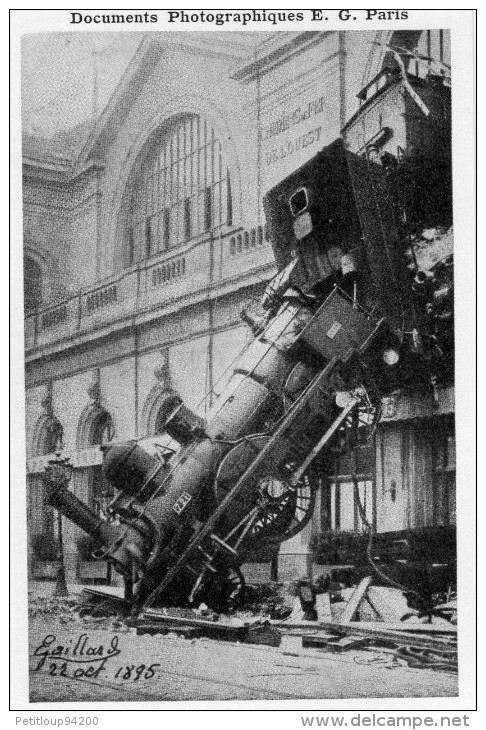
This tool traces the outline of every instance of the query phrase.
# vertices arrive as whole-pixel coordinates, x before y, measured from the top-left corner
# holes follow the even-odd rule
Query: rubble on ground
[[[369,575],[350,588],[325,575],[321,575],[311,582],[308,578],[286,583],[272,583],[248,586],[245,596],[238,609],[226,614],[217,614],[204,604],[194,608],[147,608],[136,618],[127,616],[123,609],[123,598],[98,590],[86,588],[78,597],[30,597],[29,617],[44,620],[52,619],[63,624],[80,624],[83,630],[96,628],[118,633],[131,632],[139,636],[172,637],[188,640],[205,639],[279,647],[284,637],[295,636],[303,649],[335,653],[354,651],[380,651],[389,653],[395,665],[451,671],[457,670],[457,602],[454,595],[437,595],[433,614],[425,616],[410,608],[402,591],[394,587],[373,584]],[[309,588],[315,610],[316,620],[308,620],[300,589],[303,584]]]

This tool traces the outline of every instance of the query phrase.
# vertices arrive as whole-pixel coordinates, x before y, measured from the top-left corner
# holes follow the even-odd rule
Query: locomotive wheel
[[[237,566],[231,565],[228,568],[227,580],[231,587],[230,604],[235,606],[242,602],[245,592],[246,585],[244,577],[240,569]]]
[[[278,535],[278,541],[283,542],[295,536],[306,526],[312,517],[315,505],[318,482],[315,473],[308,471],[295,487],[290,487],[277,503],[271,503],[263,511],[260,529],[260,522],[255,523],[252,535],[264,537],[271,532],[273,524],[278,525],[280,517],[287,513],[289,507],[292,512],[291,518],[286,520],[286,526],[283,532]]]
[[[261,467],[244,492],[236,498],[233,508],[228,510],[229,516],[225,521],[225,528],[231,530],[240,522],[243,530],[248,526],[245,538],[245,547],[250,543],[264,541],[282,542],[292,537],[302,530],[311,518],[314,510],[317,484],[317,476],[310,469],[295,486],[291,484],[292,465],[269,457]],[[268,441],[267,436],[254,436],[246,439],[231,450],[222,461],[216,479],[216,497],[219,503],[231,489]]]
[[[205,594],[205,601],[210,608],[217,612],[222,612],[236,609],[241,603],[244,597],[245,591],[245,580],[238,566],[229,564],[220,567],[217,575],[212,580]]]

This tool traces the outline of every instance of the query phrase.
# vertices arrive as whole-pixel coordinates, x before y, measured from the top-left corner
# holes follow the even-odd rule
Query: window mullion
[[[231,193],[229,175],[221,143],[210,123],[193,114],[181,120],[164,135],[138,166],[138,174],[135,179],[128,214],[127,238],[128,242],[128,264],[170,248],[203,232],[230,222],[231,218]]]

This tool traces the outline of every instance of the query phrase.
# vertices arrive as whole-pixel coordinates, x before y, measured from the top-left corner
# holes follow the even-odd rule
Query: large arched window
[[[185,115],[164,128],[150,143],[136,165],[129,188],[126,233],[126,266],[176,246],[202,234],[232,224],[233,208],[230,175],[221,142],[215,129],[208,121],[196,115]]]
[[[24,256],[24,308],[26,312],[36,309],[41,304],[42,298],[42,271],[40,266],[31,256]]]

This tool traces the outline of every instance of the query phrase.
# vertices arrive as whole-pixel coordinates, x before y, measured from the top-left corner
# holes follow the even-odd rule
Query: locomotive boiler
[[[440,347],[429,325],[431,314],[417,290],[421,282],[406,266],[404,243],[397,230],[396,211],[388,193],[385,168],[348,151],[340,138],[265,195],[264,208],[279,274],[267,285],[258,311],[241,313],[254,336],[234,364],[229,380],[205,417],[188,409],[176,393],[168,394],[163,405],[163,429],[179,446],[152,457],[135,441],[111,444],[104,452],[104,476],[117,492],[102,519],[68,491],[67,485],[48,472],[49,503],[93,537],[99,545],[98,557],[109,561],[125,578],[126,594],[135,612],[150,604],[190,605],[204,602],[217,610],[228,604],[241,582],[240,566],[249,555],[270,544],[275,546],[299,532],[311,517],[321,468],[328,448],[335,448],[346,422],[358,409],[367,413],[370,426],[382,395],[398,387],[411,369],[428,385]]]

